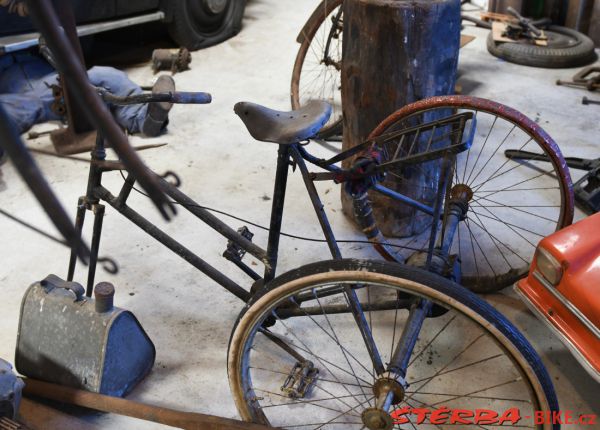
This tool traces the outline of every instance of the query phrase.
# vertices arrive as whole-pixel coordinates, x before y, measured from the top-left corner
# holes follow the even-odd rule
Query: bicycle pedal
[[[309,394],[312,388],[316,383],[319,371],[312,362],[307,360],[301,363],[297,361],[281,388],[281,390],[284,396],[295,399],[304,398]]]
[[[241,262],[247,251],[242,248],[242,247],[229,239],[226,250],[224,251],[223,255],[227,260],[232,261]],[[251,242],[254,235],[245,225],[237,230],[238,233]]]

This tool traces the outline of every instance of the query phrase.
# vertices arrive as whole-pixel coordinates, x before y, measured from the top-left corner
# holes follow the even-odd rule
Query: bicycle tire
[[[494,56],[516,64],[544,68],[566,68],[582,66],[592,63],[596,60],[595,47],[594,42],[586,35],[570,28],[558,26],[549,26],[546,32],[549,37],[549,46],[540,46],[527,43],[513,43],[495,42],[491,31],[487,39],[487,49]],[[553,37],[561,39],[566,37],[572,40],[568,46],[553,44]]]
[[[228,352],[228,377],[235,402],[242,419],[267,425],[271,424],[262,409],[256,409],[259,401],[255,395],[250,375],[249,358],[255,336],[267,315],[271,315],[283,300],[324,284],[338,284],[349,282],[363,285],[373,282],[389,285],[406,293],[425,298],[449,309],[454,310],[480,327],[493,338],[502,349],[510,354],[509,359],[514,362],[536,402],[535,408],[544,411],[559,411],[558,403],[551,379],[535,350],[518,330],[501,314],[490,305],[459,285],[439,276],[413,267],[380,261],[334,260],[310,264],[282,275],[261,289],[240,314],[231,334]],[[559,430],[559,425],[545,424],[536,428]],[[305,419],[312,420],[313,416],[306,414]],[[302,404],[296,403],[294,407],[301,408]],[[294,416],[301,415],[296,408]]]
[[[336,9],[342,5],[343,0],[323,0],[315,10],[299,34],[298,39],[300,46],[295,61],[292,73],[291,86],[291,99],[292,109],[298,109],[301,107],[300,94],[300,82],[304,63],[311,44],[315,36],[325,21]],[[317,137],[321,139],[326,139],[335,135],[341,134],[342,122],[342,117],[332,120],[321,129]]]
[[[522,263],[531,261],[535,247],[533,240],[541,240],[544,236],[571,224],[574,216],[574,198],[569,170],[556,142],[537,124],[518,111],[493,101],[467,96],[439,96],[415,102],[400,109],[385,119],[374,130],[367,139],[375,140],[395,125],[408,122],[410,118],[416,117],[436,109],[462,109],[485,113],[501,119],[519,129],[525,137],[529,137],[529,143],[550,157],[552,169],[557,176],[558,185],[554,203],[560,206],[555,224],[550,224],[543,235],[539,233],[537,239],[525,238],[528,242],[526,253],[531,253],[525,257],[519,256],[519,265],[514,271],[509,260],[505,273],[498,274],[486,259],[493,275],[485,275],[477,269],[477,273],[464,275],[461,281],[466,287],[475,292],[482,293],[494,292],[512,284],[527,274],[529,264]],[[375,242],[377,251],[386,259],[404,262],[390,253],[388,249]],[[503,156],[502,151],[495,151],[491,157]],[[477,267],[477,254],[474,248],[472,254]],[[519,215],[528,213],[522,209],[516,209]],[[537,180],[543,180],[547,177],[536,174]],[[499,245],[489,249],[501,252]],[[498,237],[491,237],[491,242],[498,242]],[[506,243],[500,241],[500,245],[506,247]],[[475,169],[479,156],[471,171]],[[514,255],[514,249],[507,247]],[[478,224],[486,224],[479,219]],[[511,229],[519,228],[511,224]],[[490,134],[496,122],[494,120]],[[373,238],[373,231],[369,231]],[[487,138],[483,145],[487,144]],[[467,262],[463,259],[463,265]]]

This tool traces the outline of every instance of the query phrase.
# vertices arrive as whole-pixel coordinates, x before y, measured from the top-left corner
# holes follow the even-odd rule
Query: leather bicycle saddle
[[[316,136],[320,129],[326,124],[330,117],[332,109],[328,102],[313,100],[300,109],[286,112],[273,110],[260,105],[248,102],[237,103],[234,108],[235,113],[241,118],[252,137],[256,140],[281,144],[290,144],[297,143]]]

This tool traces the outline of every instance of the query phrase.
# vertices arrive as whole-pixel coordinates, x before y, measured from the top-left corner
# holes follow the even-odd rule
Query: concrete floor
[[[169,146],[142,153],[145,160],[156,172],[176,171],[184,181],[182,189],[200,203],[234,213],[264,225],[268,220],[277,146],[254,141],[232,111],[235,101],[248,100],[282,109],[289,108],[289,79],[297,48],[296,33],[318,1],[250,0],[241,34],[222,44],[193,54],[192,70],[175,76],[178,89],[210,91],[214,97],[213,105],[174,107],[168,134],[150,141],[133,137],[134,144],[168,142]],[[98,270],[97,281],[112,281],[117,289],[116,304],[134,312],[158,347],[154,371],[129,398],[178,409],[237,417],[227,382],[226,353],[231,328],[243,304],[163,248],[109,209],[106,218],[101,254],[116,258],[121,270],[115,277]],[[554,86],[555,79],[572,77],[574,70],[543,70],[514,65],[495,59],[485,51],[486,31],[469,27],[465,32],[479,37],[461,51],[460,74],[465,91],[505,103],[538,120],[568,156],[597,157],[600,107],[580,105],[584,91]],[[20,301],[27,286],[51,273],[66,276],[68,250],[0,217],[1,240],[0,263],[0,358],[13,359]],[[539,351],[552,376],[563,410],[600,414],[599,389],[556,338],[530,314],[513,293],[509,290],[485,298],[512,320]],[[236,280],[245,281],[221,256],[226,242],[182,212],[173,223],[163,223],[145,198],[135,195],[130,203]],[[55,232],[10,163],[2,167],[0,200],[2,208],[48,231]],[[78,197],[85,191],[87,166],[79,163],[40,156],[38,162],[64,204],[73,214]],[[306,236],[319,237],[319,229],[298,175],[291,175],[284,230]],[[281,271],[329,257],[326,246],[282,238]],[[341,213],[338,189],[322,194],[339,238],[356,238],[360,236]],[[98,413],[87,418],[103,428],[154,429],[160,426]],[[133,80],[149,85],[154,77],[148,63],[128,70]],[[345,256],[376,257],[368,247],[344,246]],[[107,176],[107,184],[116,190],[122,181],[117,174]],[[254,229],[256,243],[266,244],[266,234]],[[44,148],[51,144],[44,138],[29,144]],[[78,279],[84,281],[86,273],[80,268]],[[326,154],[325,150],[313,144],[311,149]],[[242,226],[241,222],[232,221],[232,227]]]

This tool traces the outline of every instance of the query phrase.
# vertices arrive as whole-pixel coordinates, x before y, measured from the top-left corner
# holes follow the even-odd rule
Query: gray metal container
[[[15,361],[15,367],[22,375],[41,380],[112,396],[124,396],[151,371],[155,357],[155,347],[132,312],[111,306],[115,288],[106,283],[97,284],[95,291],[96,300],[85,297],[85,290],[80,284],[65,281],[54,275],[50,275],[45,279],[29,287],[22,300]]]

